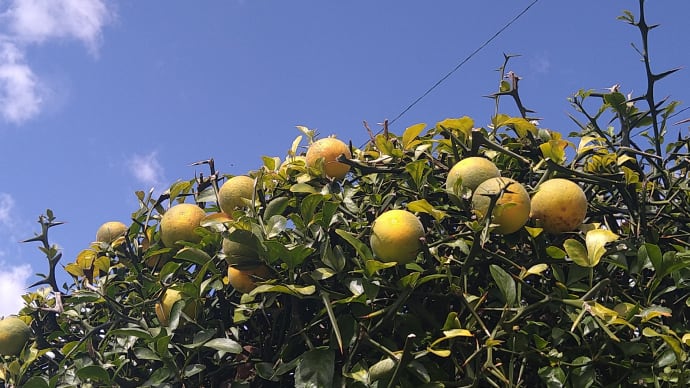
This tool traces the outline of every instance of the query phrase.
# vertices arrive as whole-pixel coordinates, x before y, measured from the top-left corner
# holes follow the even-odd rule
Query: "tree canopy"
[[[604,93],[581,89],[570,99],[576,131],[567,134],[541,126],[519,97],[518,76],[509,70],[510,56],[502,63],[499,89],[492,94],[497,110],[485,128],[468,116],[444,119],[431,125],[418,123],[396,133],[385,123],[364,145],[347,144],[352,156],[337,159],[350,167],[343,179],[327,177],[323,158],[307,165],[303,150],[322,136],[304,126],[283,158],[264,156],[260,167],[244,174],[252,179],[251,194],[230,211],[220,211],[218,190],[232,176],[217,170],[212,159],[194,163],[206,173],[174,182],[162,195],[136,191],[138,203],[123,234],[111,241],[96,241],[66,263],[48,233],[62,222],[50,209],[39,217],[40,232],[30,239],[46,255],[48,271],[24,297],[27,304],[17,315],[31,327],[31,338],[21,352],[0,358],[0,385],[32,387],[100,386],[304,387],[617,386],[639,385],[686,386],[689,382],[690,245],[689,136],[672,132],[677,102],[654,99],[654,86],[677,69],[654,72],[647,49],[640,51],[649,87],[640,96],[627,96],[616,87]],[[542,182],[564,177],[582,188],[587,200],[586,220],[576,230],[549,234],[532,218],[515,233],[497,234],[494,210],[505,211],[516,204],[498,202],[502,193],[488,195],[491,209],[484,215],[472,206],[472,192],[458,185],[445,186],[450,168],[472,155],[488,159],[497,166],[501,176],[521,183],[532,196]],[[372,222],[390,209],[406,209],[420,220],[424,230],[418,254],[408,264],[380,259],[371,248]],[[197,204],[205,212],[191,239],[166,246],[162,241],[161,218],[177,203]],[[621,19],[636,28],[646,49],[648,32],[642,0],[638,17],[626,12]],[[64,270],[72,276],[71,284],[57,285],[56,272]],[[519,115],[503,114],[515,105]]]

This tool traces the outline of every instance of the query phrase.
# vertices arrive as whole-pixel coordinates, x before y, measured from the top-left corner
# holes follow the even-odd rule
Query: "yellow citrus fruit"
[[[324,171],[327,176],[332,178],[341,179],[346,175],[350,168],[349,165],[336,161],[339,156],[344,154],[347,159],[351,159],[352,155],[346,143],[334,137],[326,137],[318,140],[312,143],[309,147],[306,154],[306,163],[308,167],[314,167],[319,159],[323,157]]]
[[[370,245],[374,254],[380,261],[387,262],[396,262],[404,264],[414,261],[422,246],[420,239],[425,235],[424,228],[420,220],[412,213],[406,210],[399,209],[395,209],[384,212],[375,219],[372,225],[372,232],[370,238]]]
[[[164,293],[160,301],[155,304],[155,312],[161,325],[166,326],[168,325],[172,308],[175,302],[182,299],[184,295],[182,292],[172,289],[167,289]],[[181,311],[191,319],[196,319],[198,304],[196,300],[192,301],[190,299]]]
[[[195,228],[199,227],[201,221],[205,216],[205,211],[195,204],[185,203],[181,203],[173,206],[165,212],[160,222],[160,234],[163,244],[168,247],[173,247],[177,241],[185,241],[197,243],[201,240],[201,236],[195,233]]]
[[[490,178],[499,177],[500,173],[498,167],[491,161],[483,157],[479,157],[475,156],[462,159],[453,166],[450,170],[447,177],[445,186],[446,190],[460,196],[464,190],[474,191],[481,183]],[[455,187],[459,179],[460,181],[459,186]]]
[[[248,293],[255,289],[258,282],[264,281],[271,278],[271,272],[268,266],[261,264],[253,267],[235,266],[228,266],[228,280],[230,285],[236,290],[242,293]]]
[[[561,178],[555,178],[546,181],[539,185],[536,192],[531,199],[531,219],[547,233],[557,234],[572,231],[578,228],[583,222],[586,216],[587,210],[587,199],[585,194],[579,185],[569,180]]]
[[[259,254],[254,248],[246,244],[228,239],[229,238],[224,238],[222,244],[222,251],[225,255],[226,262],[230,265],[244,265],[254,263],[259,260]],[[232,233],[238,235],[247,234],[251,235],[251,232],[246,230],[237,230]]]
[[[0,355],[18,355],[26,345],[29,340],[31,333],[29,326],[21,319],[15,316],[10,316],[0,320]]]
[[[246,208],[248,201],[252,200],[254,192],[254,179],[248,176],[241,175],[229,178],[221,187],[218,194],[219,206],[222,212],[231,215],[236,208]]]
[[[124,235],[127,230],[127,226],[123,223],[118,221],[113,221],[102,224],[98,229],[96,235],[96,241],[99,242],[111,243],[120,236]]]
[[[493,208],[491,223],[499,225],[493,231],[502,234],[508,234],[516,232],[525,225],[529,218],[530,210],[530,198],[528,193],[522,184],[510,178],[499,177],[495,177],[482,182],[475,190],[472,197],[472,206],[475,211],[480,217],[484,217],[488,211],[493,196],[499,196]]]

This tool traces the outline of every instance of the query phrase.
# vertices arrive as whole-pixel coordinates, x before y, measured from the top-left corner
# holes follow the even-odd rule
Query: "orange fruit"
[[[306,154],[306,163],[308,167],[315,167],[319,159],[323,158],[324,173],[329,177],[337,179],[341,179],[350,171],[350,166],[344,163],[339,162],[335,159],[342,155],[349,159],[353,157],[346,143],[334,137],[326,137],[318,140],[312,143],[309,147]]]
[[[450,170],[447,177],[445,186],[447,191],[453,193],[458,196],[461,196],[465,190],[474,191],[481,183],[490,178],[499,177],[500,173],[496,165],[488,159],[483,157],[474,156],[465,158],[456,163]]]
[[[255,180],[248,176],[240,175],[229,178],[220,188],[218,194],[218,204],[222,212],[231,215],[235,209],[244,208],[250,203],[254,195],[254,188]]]
[[[112,221],[102,224],[98,229],[96,235],[96,241],[99,242],[111,243],[119,237],[125,234],[127,230],[127,226],[123,223],[118,221]]]
[[[576,230],[583,222],[586,216],[588,203],[584,192],[579,185],[569,180],[561,178],[553,178],[540,184],[531,200],[531,211],[530,218],[534,220],[536,225],[542,227],[544,231],[548,233],[557,234]]]
[[[375,219],[372,225],[372,232],[370,238],[370,245],[373,253],[380,261],[387,262],[396,262],[404,264],[414,261],[422,246],[420,239],[425,235],[424,227],[419,219],[412,213],[406,210],[399,209],[395,209],[384,212]]]
[[[229,283],[233,288],[242,293],[248,293],[255,289],[258,282],[264,281],[271,278],[271,272],[268,266],[261,264],[253,267],[237,266],[228,266],[228,279]]]
[[[185,241],[197,243],[201,240],[201,236],[195,233],[195,228],[199,227],[201,221],[205,216],[205,211],[195,204],[181,203],[173,206],[165,212],[160,222],[160,236],[163,243],[166,247],[173,247],[177,241]]]
[[[162,326],[167,326],[170,318],[171,310],[175,302],[182,299],[184,296],[183,292],[173,289],[167,289],[164,293],[160,301],[155,304],[155,312]],[[196,300],[189,300],[181,311],[191,319],[196,319],[198,304]]]
[[[499,177],[495,177],[482,182],[475,190],[472,197],[472,206],[475,212],[481,217],[486,217],[490,205],[492,196],[499,196],[493,208],[491,223],[497,225],[493,231],[502,234],[508,234],[516,232],[525,225],[529,218],[530,210],[530,198],[528,193],[522,184],[510,178]]]
[[[29,341],[31,335],[31,331],[28,325],[23,320],[16,316],[10,316],[0,320],[0,355],[15,355],[19,354]]]

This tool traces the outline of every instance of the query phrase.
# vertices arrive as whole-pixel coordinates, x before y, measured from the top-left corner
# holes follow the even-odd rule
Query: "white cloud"
[[[0,266],[0,292],[2,299],[0,299],[0,316],[7,316],[13,314],[17,314],[24,305],[21,295],[25,294],[27,290],[28,281],[33,271],[29,265],[23,265],[12,268],[8,270],[10,266],[3,261]]]
[[[5,15],[9,20],[10,32],[21,41],[31,43],[41,43],[47,40],[56,39],[76,39],[85,44],[91,52],[95,55],[102,38],[102,27],[114,19],[114,13],[103,0],[14,0]]]
[[[115,13],[105,0],[13,0],[5,2],[0,0],[0,35],[0,114],[9,123],[20,124],[38,115],[44,107],[46,97],[55,91],[49,91],[32,69],[30,64],[26,61],[24,53],[28,45],[45,43],[52,40],[69,39],[78,41],[84,44],[92,55],[96,56],[102,40],[102,29],[115,19]]]
[[[151,153],[144,155],[133,155],[128,162],[128,166],[129,170],[138,181],[142,183],[153,187],[160,186],[163,180],[163,168],[157,158],[157,151],[152,151]]]
[[[37,78],[24,59],[23,53],[19,50],[17,46],[10,42],[0,42],[0,114],[9,122],[18,124],[36,115],[40,110],[42,104],[41,89]]]
[[[0,225],[10,226],[12,223],[11,213],[14,207],[15,202],[11,195],[6,193],[0,193]]]

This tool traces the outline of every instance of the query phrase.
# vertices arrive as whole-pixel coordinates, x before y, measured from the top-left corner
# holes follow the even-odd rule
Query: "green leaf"
[[[265,224],[266,236],[268,239],[276,237],[286,230],[287,224],[287,220],[284,216],[280,215],[275,215],[268,219]]]
[[[334,387],[335,355],[334,351],[330,349],[320,349],[316,348],[308,351],[302,354],[301,359],[295,370],[295,388],[309,388]]]
[[[276,157],[262,156],[261,158],[264,163],[264,165],[268,170],[273,171],[277,169],[280,164],[280,159]]]
[[[424,177],[431,171],[426,161],[422,159],[408,163],[405,167],[405,171],[411,176],[416,188],[421,188],[424,183]]]
[[[474,123],[473,119],[467,116],[459,118],[449,118],[437,123],[436,126],[438,128],[444,128],[454,133],[456,136],[461,135],[465,138],[469,138],[471,134],[472,128],[474,127]]]
[[[567,255],[565,251],[555,246],[549,246],[547,247],[546,248],[546,252],[548,256],[554,259],[564,259]]]
[[[365,267],[367,276],[372,276],[380,270],[397,266],[397,262],[381,262],[377,260],[372,259],[365,262]]]
[[[49,386],[48,382],[47,382],[45,377],[39,376],[33,376],[25,382],[22,386],[24,388],[48,388]],[[0,374],[0,380],[4,380],[1,373]]]
[[[500,267],[494,264],[492,264],[489,269],[493,278],[500,290],[504,298],[506,304],[509,306],[513,305],[516,301],[517,297],[516,286],[515,281],[512,276]]]
[[[188,364],[190,365],[186,365],[182,372],[182,375],[187,378],[191,377],[200,373],[206,369],[206,366],[202,364]]]
[[[647,257],[652,264],[655,270],[663,275],[663,269],[662,265],[663,261],[662,254],[661,250],[658,245],[653,244],[649,243],[644,243],[646,244],[641,245],[638,251],[638,259],[644,261]]]
[[[132,336],[143,339],[147,341],[153,341],[153,336],[148,331],[138,328],[121,328],[115,329],[110,331],[109,334],[113,336]]]
[[[528,132],[535,136],[539,133],[535,125],[529,121],[523,118],[519,117],[511,117],[504,114],[499,114],[493,118],[495,128],[499,128],[505,126],[509,127],[515,130],[519,137],[525,137]]]
[[[300,209],[300,213],[303,220],[308,226],[313,221],[315,212],[319,205],[324,199],[323,195],[318,193],[314,193],[306,196],[301,202]]]
[[[350,233],[344,230],[340,229],[336,229],[336,234],[337,234],[355,248],[358,255],[361,259],[365,261],[373,259],[373,255],[370,248],[365,244]]]
[[[203,265],[212,259],[207,253],[200,249],[192,247],[185,247],[180,249],[174,257],[180,259],[199,265]]]
[[[458,317],[458,313],[453,311],[451,311],[448,315],[442,328],[443,331],[454,329],[459,329],[461,328],[461,324]]]
[[[276,215],[282,215],[288,207],[289,203],[289,197],[275,197],[267,203],[263,216],[264,221],[265,221]]]
[[[231,339],[227,338],[215,338],[203,344],[203,346],[230,353],[234,354],[238,354],[242,352],[242,346],[237,342]]]
[[[584,245],[577,240],[573,239],[566,239],[563,244],[568,257],[574,262],[579,265],[583,267],[593,267],[594,265],[588,260],[587,250]]]
[[[566,378],[565,373],[562,368],[555,366],[546,366],[538,369],[538,374],[541,379],[544,383],[546,388],[560,388],[565,386]]]
[[[314,187],[312,186],[307,183],[296,183],[290,187],[290,191],[294,193],[316,193],[319,191]]]
[[[142,386],[160,386],[169,379],[173,377],[174,373],[167,367],[163,366],[155,369],[147,381]]]
[[[442,220],[446,216],[445,212],[437,209],[432,205],[425,199],[421,199],[408,203],[407,209],[412,212],[421,212],[429,214],[434,217],[437,222]]]
[[[341,332],[338,323],[337,319],[330,301],[330,298],[328,293],[322,290],[321,294],[323,303],[328,315],[330,321],[332,325],[334,334],[335,334],[339,349],[342,355],[343,351],[343,342]]]
[[[99,382],[107,384],[110,382],[111,378],[108,372],[102,367],[98,365],[90,365],[79,369],[76,373],[78,377],[82,380],[90,380],[94,382]]]
[[[413,141],[420,135],[427,125],[424,123],[419,123],[406,128],[403,134],[402,139],[403,148],[406,150],[410,148],[410,147],[414,145]]]

